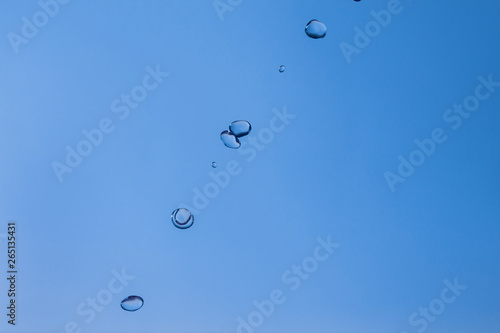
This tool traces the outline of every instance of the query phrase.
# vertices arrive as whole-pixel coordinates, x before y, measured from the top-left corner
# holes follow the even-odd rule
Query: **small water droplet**
[[[232,132],[225,130],[220,134],[220,138],[223,142],[226,147],[234,149],[238,149],[241,145],[240,141],[238,139]]]
[[[171,217],[172,222],[176,228],[185,229],[191,227],[194,222],[194,217],[189,210],[188,210],[184,208],[178,208],[172,212]]]
[[[285,71],[285,66],[283,65],[282,64],[279,68],[279,72],[282,73]]]
[[[213,168],[217,168],[217,163],[216,162],[212,162],[212,164],[211,164]]]
[[[314,19],[307,23],[307,24],[305,28],[305,31],[307,35],[311,38],[316,39],[324,38],[326,36],[327,30],[326,26],[322,23],[315,19]]]
[[[247,121],[242,120],[238,120],[231,123],[229,127],[230,132],[234,134],[237,138],[245,136],[249,134],[252,128],[250,123]]]
[[[144,301],[141,296],[129,296],[127,297],[121,301],[121,308],[127,311],[136,311],[143,307]]]

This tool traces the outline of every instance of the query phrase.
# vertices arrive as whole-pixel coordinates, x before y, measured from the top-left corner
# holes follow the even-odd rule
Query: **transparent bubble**
[[[217,163],[216,162],[212,162],[211,166],[214,168],[217,168]]]
[[[237,138],[245,136],[249,134],[252,128],[250,123],[247,121],[242,120],[238,120],[231,123],[229,127],[230,132],[236,136]]]
[[[282,73],[285,71],[285,66],[283,65],[282,64],[279,68],[279,72]]]
[[[194,222],[194,217],[189,210],[188,210],[184,208],[179,208],[175,210],[174,210],[171,215],[171,219],[174,226],[180,229],[186,229],[192,226]]]
[[[121,308],[127,311],[136,311],[143,307],[144,301],[141,296],[129,296],[127,297],[121,301]]]
[[[314,19],[307,23],[307,24],[305,28],[305,31],[307,35],[311,38],[316,39],[324,38],[326,36],[327,30],[326,26],[322,23],[317,20]]]
[[[238,149],[241,145],[240,141],[238,139],[233,133],[226,130],[220,134],[220,138],[226,147],[234,149]]]

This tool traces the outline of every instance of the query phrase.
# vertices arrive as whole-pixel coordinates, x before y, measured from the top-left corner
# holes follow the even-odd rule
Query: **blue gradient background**
[[[244,1],[220,20],[210,0],[126,1],[71,1],[15,55],[7,37],[8,32],[20,33],[23,15],[30,18],[40,8],[36,1],[4,1],[0,15],[0,142],[0,232],[6,233],[8,219],[18,220],[18,324],[14,329],[6,323],[7,281],[0,283],[2,332],[64,332],[64,324],[74,320],[84,332],[236,332],[237,318],[254,311],[253,301],[268,298],[272,289],[282,289],[288,298],[255,332],[311,333],[356,332],[417,332],[408,322],[408,316],[441,295],[445,279],[456,279],[469,288],[429,326],[425,332],[500,332],[499,278],[500,88],[454,132],[442,119],[444,111],[474,92],[479,74],[500,81],[498,1],[401,1],[403,9],[348,65],[338,45],[342,42],[353,43],[354,26],[364,27],[372,18],[369,11],[386,9],[387,1]],[[253,123],[253,138],[270,123],[273,108],[284,109],[297,117],[249,163],[238,151],[225,148],[217,136],[232,120],[245,119]],[[170,213],[182,203],[192,204],[194,187],[200,189],[210,180],[209,171],[223,171],[230,160],[237,160],[243,170],[196,217],[193,228],[179,231],[170,222]],[[449,137],[406,182],[391,192],[383,176],[386,171],[396,172],[399,154],[407,157],[416,147],[413,140],[428,138],[435,127],[442,127]],[[96,128],[102,118],[111,118],[116,129],[60,184],[51,167],[53,161],[64,162],[66,145],[74,147],[83,137],[81,130]],[[281,274],[313,253],[318,237],[329,236],[342,246],[292,293]],[[142,82],[147,65],[171,73],[123,122],[110,108],[111,102]],[[107,286],[113,271],[123,269],[135,277],[89,325],[75,312],[78,305]],[[313,41],[304,34],[304,25],[314,17],[328,26],[327,38]],[[146,300],[143,309],[133,313],[121,310],[119,301],[129,295],[140,295]],[[1,239],[1,271],[7,264],[5,239]],[[282,63],[287,67],[283,75],[277,71]],[[243,139],[243,148],[249,148],[248,139]]]

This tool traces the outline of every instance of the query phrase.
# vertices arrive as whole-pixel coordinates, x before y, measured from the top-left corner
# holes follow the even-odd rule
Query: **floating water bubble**
[[[211,164],[213,168],[217,168],[217,163],[216,162],[212,162],[212,164]]]
[[[309,21],[306,26],[305,29],[306,34],[311,38],[316,39],[324,38],[326,35],[327,30],[326,26],[322,23],[315,19]]]
[[[191,227],[194,222],[194,217],[189,210],[188,210],[184,208],[179,208],[175,210],[174,210],[171,215],[171,219],[174,226],[180,229],[186,229],[190,227]]]
[[[220,138],[223,142],[226,147],[234,149],[238,149],[241,145],[240,141],[238,139],[232,132],[225,130],[220,134]]]
[[[245,136],[249,134],[252,128],[250,123],[247,121],[242,120],[238,120],[231,123],[229,127],[231,133],[233,133],[237,138]]]
[[[121,301],[121,308],[127,311],[136,311],[143,307],[144,301],[141,296],[129,296],[127,297]]]
[[[283,65],[282,64],[279,68],[279,72],[282,73],[285,71],[285,66]]]

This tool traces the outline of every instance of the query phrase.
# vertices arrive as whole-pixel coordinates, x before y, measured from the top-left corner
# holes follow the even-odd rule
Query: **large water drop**
[[[121,308],[127,311],[136,311],[143,307],[144,301],[141,296],[129,296],[127,297],[121,301]]]
[[[249,134],[252,128],[250,123],[247,121],[242,120],[238,120],[231,123],[229,127],[231,133],[233,133],[237,138],[245,136]]]
[[[307,24],[305,28],[305,31],[307,35],[311,38],[316,39],[324,38],[326,36],[327,30],[326,26],[322,23],[315,19],[314,19],[307,23]]]
[[[190,227],[191,227],[194,222],[194,217],[189,210],[188,210],[184,208],[178,208],[172,212],[171,219],[174,226],[180,229],[186,229]]]
[[[239,148],[241,145],[240,141],[238,139],[232,132],[225,130],[220,134],[220,138],[226,147],[230,148],[235,149]]]

